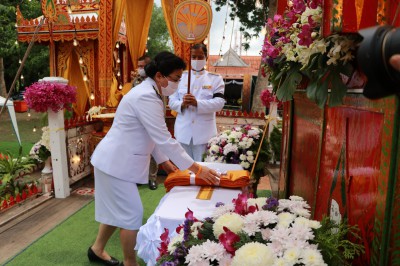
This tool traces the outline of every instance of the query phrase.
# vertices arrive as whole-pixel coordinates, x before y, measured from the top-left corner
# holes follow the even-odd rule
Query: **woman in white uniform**
[[[124,256],[124,262],[119,265],[137,265],[135,251],[136,237],[138,230],[142,223],[143,213],[143,208],[137,188],[137,184],[144,184],[148,182],[148,173],[151,154],[159,165],[160,163],[167,173],[177,170],[174,164],[180,169],[188,169],[211,184],[219,183],[219,176],[215,171],[203,166],[198,165],[184,150],[176,140],[172,138],[168,130],[164,119],[162,95],[168,96],[175,92],[178,86],[182,73],[186,66],[182,59],[169,52],[161,52],[155,57],[154,61],[145,66],[145,70],[148,78],[125,95],[118,106],[112,127],[97,147],[90,162],[94,165],[95,183],[95,218],[100,224],[98,234],[94,244],[88,250],[89,261],[100,262],[106,265],[118,265],[119,261],[108,254],[105,250],[106,244],[116,228],[120,228],[120,238]]]

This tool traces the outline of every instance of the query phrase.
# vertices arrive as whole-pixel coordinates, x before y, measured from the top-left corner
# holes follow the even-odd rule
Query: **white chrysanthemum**
[[[241,154],[239,157],[239,158],[241,161],[245,161],[247,157],[245,156],[247,155]]]
[[[219,153],[219,146],[217,145],[212,145],[209,150],[211,151],[209,152]]]
[[[301,256],[302,258],[302,263],[304,263],[306,265],[320,266],[327,265],[323,260],[323,258],[321,254],[318,250],[312,249],[304,249]]]
[[[219,261],[219,266],[231,266],[232,262],[232,256],[229,254],[227,254],[223,256]]]
[[[290,265],[294,265],[300,261],[298,261],[299,259],[301,254],[301,250],[298,248],[289,248],[284,252],[284,256],[282,257],[288,262],[292,264]]]
[[[181,234],[179,234],[175,236],[175,237],[171,239],[170,243],[168,245],[168,251],[171,255],[175,250],[176,248],[175,244],[176,244],[183,241],[183,237],[184,237],[183,233]],[[181,231],[183,231],[182,229]]]
[[[223,150],[223,154],[226,155],[231,152],[236,152],[234,153],[238,152],[238,147],[235,145],[231,143],[228,143],[228,144],[224,146]]]
[[[241,162],[240,164],[244,169],[248,169],[250,167],[250,163],[248,162]]]
[[[196,238],[198,237],[199,228],[200,230],[203,224],[202,222],[194,222],[191,227],[191,235]]]
[[[259,209],[266,204],[267,198],[265,197],[261,197],[257,198],[249,198],[247,201],[247,205],[250,206],[256,206],[256,204],[259,208]]]
[[[293,221],[295,217],[294,215],[288,212],[283,212],[277,215],[279,220],[277,225],[278,227],[282,227],[287,228]]]
[[[290,200],[295,201],[304,201],[304,199],[302,197],[294,195],[293,195],[289,197]]]
[[[215,220],[221,216],[227,213],[229,213],[233,211],[235,207],[233,203],[229,203],[222,206],[220,206],[214,209],[212,214],[211,217]]]
[[[267,228],[268,229],[261,229],[261,233],[263,240],[267,241],[268,240],[270,239],[271,233],[271,229]]]
[[[223,257],[227,253],[223,245],[219,243],[213,242],[209,240],[208,240],[201,245],[203,249],[203,258],[204,258],[211,261],[219,261],[219,259]]]
[[[285,259],[281,258],[277,258],[274,262],[273,266],[291,266],[294,265],[288,262]]]
[[[249,163],[253,163],[254,161],[254,156],[247,156],[247,160]]]
[[[253,138],[257,139],[259,138],[260,130],[256,128],[252,127],[253,128],[249,130],[247,134],[249,137],[253,137]]]
[[[244,222],[243,218],[238,214],[234,213],[226,213],[215,220],[213,227],[214,234],[217,239],[221,234],[225,232],[223,229],[224,226],[228,228],[230,230],[235,233],[237,233],[242,229]]]
[[[309,220],[309,227],[313,229],[317,229],[321,227],[321,223],[319,221],[313,220]]]
[[[247,156],[251,156],[254,155],[253,151],[248,151],[246,152]]]
[[[235,256],[232,261],[232,266],[251,266],[272,265],[276,258],[271,249],[267,246],[263,244],[255,242],[251,242],[253,243],[248,243],[244,245],[235,252]]]

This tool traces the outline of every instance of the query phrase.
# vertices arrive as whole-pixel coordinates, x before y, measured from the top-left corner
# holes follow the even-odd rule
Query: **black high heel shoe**
[[[115,258],[113,257],[112,256],[110,260],[105,260],[97,256],[93,251],[91,247],[89,247],[87,254],[88,258],[90,262],[95,262],[102,263],[104,265],[119,265],[120,262]]]

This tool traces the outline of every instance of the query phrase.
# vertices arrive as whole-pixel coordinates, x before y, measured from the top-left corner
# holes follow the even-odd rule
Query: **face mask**
[[[168,80],[168,85],[165,87],[161,87],[162,89],[162,95],[167,96],[169,96],[176,92],[177,88],[178,90],[179,82],[173,82]]]
[[[146,73],[144,69],[145,68],[140,68],[139,67],[138,72],[141,77],[146,77]]]
[[[191,60],[191,66],[193,70],[200,71],[204,68],[206,64],[206,60],[204,59],[202,60]]]

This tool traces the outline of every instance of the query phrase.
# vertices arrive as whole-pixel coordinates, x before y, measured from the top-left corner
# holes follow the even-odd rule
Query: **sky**
[[[215,4],[211,0],[211,4],[213,8],[213,18],[211,27],[210,32],[210,36],[209,55],[218,55],[221,47],[221,41],[222,43],[222,54],[226,52],[231,47],[234,49],[239,46],[240,41],[239,23],[237,19],[235,23],[230,19],[228,13],[227,26],[225,33],[225,40],[223,40],[224,25],[225,21],[226,11],[226,7],[222,7],[218,13],[215,9]],[[241,55],[260,55],[260,53],[263,41],[263,38],[258,38],[256,39],[252,39],[250,43],[250,48],[247,52],[242,49]],[[154,0],[154,2],[157,6],[161,6],[161,0]],[[232,35],[232,31],[233,23],[234,25],[233,33]],[[240,54],[239,48],[237,50],[238,54]],[[234,33],[237,32],[237,34]]]

